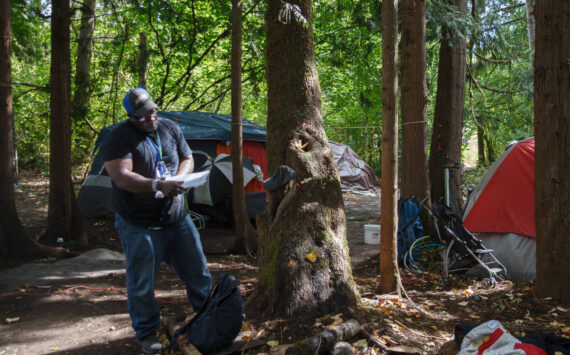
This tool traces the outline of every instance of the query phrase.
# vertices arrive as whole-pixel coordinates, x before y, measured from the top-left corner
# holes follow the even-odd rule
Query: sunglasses
[[[153,109],[149,111],[145,116],[139,117],[133,115],[132,118],[140,123],[143,123],[147,121],[151,121],[151,119],[157,115],[157,109]]]

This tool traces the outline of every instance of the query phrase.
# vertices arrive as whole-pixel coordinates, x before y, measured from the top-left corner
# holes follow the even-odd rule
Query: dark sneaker
[[[153,354],[157,352],[162,350],[162,345],[158,339],[153,335],[152,335],[142,339],[137,339],[137,341],[143,353],[148,354]]]

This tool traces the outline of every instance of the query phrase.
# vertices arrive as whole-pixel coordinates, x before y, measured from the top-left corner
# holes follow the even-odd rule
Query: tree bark
[[[279,0],[269,0],[266,15],[266,54],[268,91],[267,148],[268,171],[274,173],[280,165],[287,165],[295,171],[295,178],[285,190],[270,191],[268,208],[258,217],[259,247],[259,259],[260,265],[257,292],[251,303],[267,317],[283,316],[301,322],[312,322],[316,316],[341,311],[346,314],[355,311],[357,294],[351,273],[346,236],[346,223],[339,175],[323,128],[320,90],[314,54],[312,24],[312,1],[306,0],[297,2],[302,14],[307,21],[306,27],[293,16],[289,22],[278,18],[279,9],[285,4]]]
[[[442,37],[440,49],[438,72],[438,83],[430,149],[429,170],[431,185],[431,200],[438,200],[445,196],[444,172],[443,165],[453,165],[461,162],[462,129],[464,101],[466,63],[466,42],[459,37],[450,27],[443,25],[442,30]],[[450,199],[450,206],[455,212],[460,212],[462,207],[461,198],[461,169],[450,169],[449,193]],[[454,0],[455,6],[462,12],[467,12],[467,0]]]
[[[402,16],[401,95],[402,128],[401,163],[402,168],[401,177],[400,195],[405,198],[414,196],[420,201],[429,198],[429,177],[427,163],[427,141],[428,137],[427,110],[428,98],[426,72],[426,51],[425,47],[426,19],[426,1],[422,0],[402,1]],[[429,217],[426,211],[420,211],[423,224],[426,228],[431,225],[428,221]]]
[[[63,249],[50,248],[41,245],[31,238],[24,228],[18,216],[15,201],[14,176],[14,153],[13,134],[14,130],[13,121],[12,81],[11,72],[11,20],[10,16],[11,6],[10,1],[0,1],[0,32],[1,36],[0,55],[0,156],[5,157],[0,163],[0,205],[2,209],[0,216],[0,254],[3,258],[7,256],[14,257],[21,256],[34,257],[46,255],[58,255],[63,253]]]
[[[570,141],[570,45],[570,35],[570,2],[563,0],[537,1],[535,8],[536,30],[536,45],[534,75],[535,151],[535,219],[536,227],[537,261],[536,292],[539,297],[549,296],[564,302],[570,302],[570,290],[567,286],[570,281],[570,249],[569,245],[570,227]]]
[[[50,176],[48,222],[48,228],[44,240],[50,243],[55,243],[60,236],[65,241],[76,240],[80,246],[87,246],[87,235],[83,230],[82,220],[76,200],[72,181],[71,166],[71,123],[70,47],[70,8],[68,0],[52,0],[51,68],[50,93]]]
[[[256,251],[257,245],[256,241],[257,235],[250,222],[246,209],[244,186],[243,161],[243,146],[242,131],[241,70],[242,52],[241,48],[242,40],[242,26],[241,11],[243,4],[242,0],[232,0],[232,56],[231,54],[232,76],[231,84],[232,92],[232,144],[231,149],[232,159],[233,187],[232,193],[233,213],[235,236],[232,252],[240,254],[251,255]]]
[[[400,294],[401,283],[397,261],[397,240],[398,218],[397,212],[398,138],[397,126],[398,118],[397,102],[398,80],[397,72],[398,52],[397,40],[398,34],[397,14],[398,10],[398,0],[384,0],[382,4],[382,140],[381,144],[382,148],[381,210],[380,269],[380,283],[378,287],[379,291],[385,293],[396,291]]]
[[[74,126],[74,130],[78,133],[74,141],[75,153],[76,158],[74,160],[76,163],[87,162],[90,156],[90,148],[91,136],[89,127],[87,123],[89,110],[90,92],[90,68],[92,52],[92,39],[95,21],[95,16],[96,0],[84,0],[81,9],[81,21],[78,42],[75,79],[75,91],[73,96],[72,109],[72,114]]]

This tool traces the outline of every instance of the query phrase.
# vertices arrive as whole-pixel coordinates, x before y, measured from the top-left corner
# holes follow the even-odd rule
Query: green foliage
[[[315,4],[314,14],[315,18],[315,33],[316,51],[322,94],[324,123],[329,140],[341,142],[349,145],[374,168],[378,175],[380,171],[381,80],[381,26],[380,1],[341,1],[337,2],[323,1]]]
[[[95,130],[123,119],[122,96],[138,82],[139,33],[145,33],[149,50],[147,88],[163,110],[195,110],[230,113],[231,3],[227,1],[125,0],[98,0],[91,66],[90,103],[86,119]],[[532,79],[524,0],[478,0],[479,13],[476,19],[461,14],[445,0],[427,1],[427,54],[428,117],[431,121],[436,96],[438,55],[442,23],[468,41],[468,81],[465,110],[465,135],[484,134],[489,152],[500,153],[508,141],[532,136]],[[323,122],[329,139],[349,145],[380,174],[382,58],[381,41],[381,0],[315,0],[313,10],[313,25],[317,66],[321,87]],[[42,0],[12,1],[12,59],[13,63],[15,135],[21,169],[48,170],[49,142],[50,3]],[[264,125],[267,115],[267,107],[264,54],[265,38],[265,1],[246,0],[243,7],[243,46],[242,85],[243,117]],[[72,64],[76,55],[81,13],[74,7],[71,36]],[[73,125],[73,136],[96,136],[88,125]],[[80,147],[72,147],[74,154],[82,154]]]
[[[486,1],[486,6],[479,16],[479,26],[472,37],[471,42],[472,52],[469,66],[471,81],[468,88],[467,102],[466,129],[477,130],[484,135],[488,152],[492,153],[488,158],[492,161],[498,157],[509,141],[523,139],[532,136],[532,107],[533,91],[527,28],[525,3],[521,0],[497,1]]]

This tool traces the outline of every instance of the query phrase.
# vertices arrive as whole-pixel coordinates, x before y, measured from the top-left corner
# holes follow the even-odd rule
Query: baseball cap
[[[127,114],[132,114],[138,117],[145,116],[150,110],[158,108],[158,107],[152,100],[150,96],[147,91],[143,88],[138,87],[130,90],[126,94],[123,99],[123,104]]]

